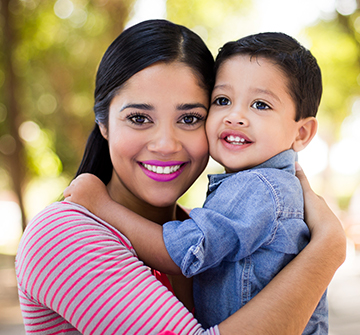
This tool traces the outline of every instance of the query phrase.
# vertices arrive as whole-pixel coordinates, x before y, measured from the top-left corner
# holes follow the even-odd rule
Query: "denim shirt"
[[[190,213],[190,219],[183,221],[173,221],[163,224],[163,235],[166,247],[172,259],[181,269],[184,275],[188,277],[194,276],[194,300],[196,317],[205,328],[218,324],[242,307],[251,299],[288,263],[307,245],[310,236],[308,228],[304,221],[303,198],[301,186],[295,175],[295,151],[287,150],[273,157],[267,161],[253,168],[231,174],[209,175],[209,192],[203,208],[195,208]],[[328,309],[325,293],[305,330],[304,334],[328,334]]]

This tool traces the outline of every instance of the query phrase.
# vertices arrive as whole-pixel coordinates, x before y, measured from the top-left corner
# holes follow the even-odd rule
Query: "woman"
[[[312,239],[307,247],[261,292],[250,303],[216,327],[205,331],[182,305],[151,273],[137,258],[133,248],[124,236],[80,206],[68,202],[54,203],[33,219],[26,229],[19,248],[16,263],[20,299],[26,331],[39,334],[53,334],[64,332],[75,334],[155,334],[167,330],[179,334],[219,333],[223,334],[292,334],[301,333],[335,271],[344,259],[345,238],[340,224],[323,201],[314,194],[300,171],[307,207],[307,220],[312,231]],[[107,50],[99,66],[96,82],[94,111],[97,123],[89,139],[78,174],[89,172],[95,174],[105,183],[112,198],[137,213],[160,224],[175,218],[180,219],[186,215],[176,204],[177,199],[184,193],[205,168],[208,158],[208,150],[204,128],[213,80],[213,57],[199,37],[187,29],[163,20],[145,21],[124,31]],[[161,276],[164,284],[171,288],[165,277]]]

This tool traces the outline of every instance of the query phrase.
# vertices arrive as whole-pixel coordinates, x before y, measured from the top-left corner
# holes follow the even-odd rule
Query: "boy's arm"
[[[90,211],[117,229],[127,237],[131,242],[140,259],[149,266],[162,272],[169,274],[181,274],[179,267],[173,262],[166,249],[163,238],[163,231],[162,226],[144,218],[112,200],[108,193],[105,185],[96,176],[89,174],[80,174],[70,185],[64,192],[65,200],[77,203],[85,207]]]

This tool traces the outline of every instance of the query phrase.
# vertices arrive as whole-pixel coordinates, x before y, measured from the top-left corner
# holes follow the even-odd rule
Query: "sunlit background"
[[[181,0],[60,0],[56,1],[26,0],[1,0],[0,41],[0,254],[14,255],[23,229],[28,221],[48,204],[59,199],[77,169],[87,137],[94,123],[92,108],[95,71],[98,63],[107,46],[124,28],[146,19],[165,18],[188,27],[198,33],[205,41],[214,55],[225,42],[253,33],[264,31],[280,31],[290,34],[312,51],[322,68],[324,92],[318,116],[319,130],[314,140],[298,157],[316,192],[322,195],[343,223],[349,240],[349,259],[355,255],[360,247],[360,58],[360,1],[352,0]],[[181,203],[189,207],[201,206],[205,197],[207,181],[206,174],[221,171],[221,167],[211,160],[207,170],[182,199]],[[339,334],[351,334],[340,330]]]

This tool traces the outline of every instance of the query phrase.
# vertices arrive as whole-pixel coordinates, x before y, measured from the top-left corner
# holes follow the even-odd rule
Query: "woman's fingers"
[[[303,170],[298,162],[296,162],[295,165],[296,175],[300,182],[303,190],[303,192],[312,191],[310,184]]]

